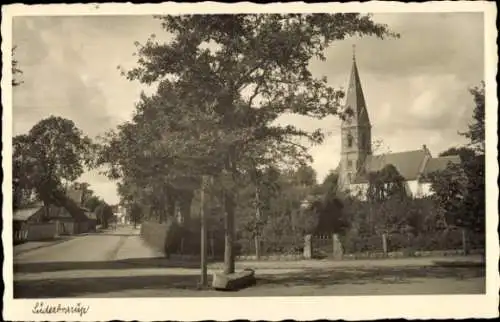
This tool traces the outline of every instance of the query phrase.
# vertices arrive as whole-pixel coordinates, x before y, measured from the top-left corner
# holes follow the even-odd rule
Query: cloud
[[[16,53],[23,73],[22,77],[24,84],[14,90],[14,133],[24,133],[39,120],[52,114],[58,115],[72,119],[86,133],[92,136],[100,134],[129,118],[142,88],[139,84],[130,82],[120,75],[116,68],[119,63],[128,67],[134,63],[135,39],[145,40],[151,32],[151,27],[160,24],[149,17],[80,17],[34,17],[16,18],[14,25],[14,42],[19,47]],[[130,31],[130,25],[137,27]]]

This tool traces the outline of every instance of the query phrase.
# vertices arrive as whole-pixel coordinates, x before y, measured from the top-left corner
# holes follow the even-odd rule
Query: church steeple
[[[360,125],[366,125],[370,123],[369,117],[367,112],[365,100],[362,88],[358,69],[356,61],[355,51],[355,47],[353,45],[353,53],[351,73],[350,77],[349,86],[346,95],[345,108],[352,112],[352,121],[353,121]]]
[[[348,188],[350,183],[353,183],[358,175],[363,172],[367,156],[371,154],[371,126],[361,83],[353,45],[353,50],[352,65],[348,89],[347,88],[345,103],[346,118],[342,121],[341,132],[341,161],[339,178],[341,187]]]

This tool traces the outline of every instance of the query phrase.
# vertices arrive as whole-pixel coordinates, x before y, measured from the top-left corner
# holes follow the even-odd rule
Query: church
[[[362,87],[354,53],[348,89],[345,98],[345,105],[346,117],[342,120],[341,129],[341,159],[337,171],[339,180],[338,185],[340,189],[365,198],[368,187],[368,174],[379,171],[389,165],[393,165],[404,179],[406,191],[409,196],[420,198],[431,194],[430,183],[425,180],[426,174],[445,169],[450,162],[456,164],[460,164],[460,157],[456,155],[443,157],[434,157],[424,143],[419,150],[406,151],[376,155],[372,154],[372,136],[371,131],[372,127]]]

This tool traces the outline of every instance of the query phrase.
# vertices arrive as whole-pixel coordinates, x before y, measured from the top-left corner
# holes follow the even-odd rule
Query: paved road
[[[21,253],[14,257],[14,263],[59,262],[78,262],[101,261],[106,261],[113,260],[117,252],[127,238],[137,233],[131,227],[121,227],[116,230],[110,230],[81,236],[77,236],[69,240],[53,245]]]
[[[160,254],[145,246],[138,235],[138,231],[130,227],[120,227],[116,230],[82,236],[54,245],[19,254],[14,259],[14,298],[94,297],[142,297],[199,296],[233,296],[348,295],[401,294],[446,294],[483,293],[485,289],[484,267],[475,265],[450,266],[432,266],[432,259],[416,259],[334,262],[330,261],[258,262],[237,263],[237,269],[248,267],[257,268],[257,286],[235,293],[223,293],[212,291],[197,291],[196,286],[199,280],[199,264],[195,262],[180,262],[170,261],[160,258]],[[209,266],[209,274],[220,270],[220,264],[214,263]],[[459,258],[462,262],[471,259]]]

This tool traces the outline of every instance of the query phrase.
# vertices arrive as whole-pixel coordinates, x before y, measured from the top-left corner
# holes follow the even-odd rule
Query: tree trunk
[[[230,274],[234,273],[235,269],[234,256],[234,248],[233,250],[234,242],[234,209],[235,211],[234,202],[234,198],[233,193],[229,191],[225,191],[224,194],[225,216],[225,241],[224,264],[224,274]]]
[[[256,259],[257,260],[259,260],[261,255],[260,242],[260,238],[258,234],[256,234],[254,238],[255,245]]]
[[[191,218],[191,204],[194,197],[194,195],[191,191],[187,191],[182,194],[181,200],[180,198],[179,203],[180,211],[182,219],[182,220],[184,224],[188,224]]]
[[[257,222],[254,240],[255,242],[255,247],[256,259],[259,260],[261,255],[260,244],[260,229],[259,224],[261,219],[260,206],[260,192],[258,186],[256,188],[255,198],[256,200],[256,224]]]

